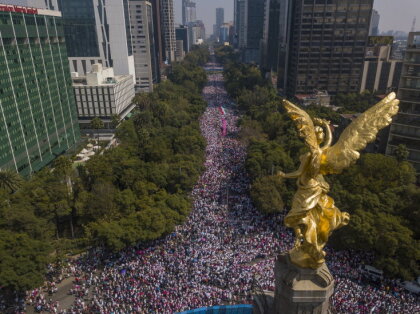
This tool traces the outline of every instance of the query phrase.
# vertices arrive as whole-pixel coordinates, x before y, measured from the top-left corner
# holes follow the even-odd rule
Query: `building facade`
[[[247,38],[246,33],[246,0],[235,0],[234,13],[234,25],[236,37],[236,46],[241,49],[246,47],[246,42]]]
[[[180,25],[180,26],[176,28],[176,38],[177,42],[180,41],[184,42],[183,43],[183,50],[185,54],[189,52],[189,42],[188,27],[184,25]]]
[[[369,26],[372,12],[373,0],[298,0],[292,2],[289,50],[287,66],[287,76],[284,81],[286,85],[286,95],[292,97],[297,94],[307,94],[315,90],[325,90],[333,96],[339,93],[350,93],[359,91],[365,52],[368,38]]]
[[[370,36],[366,52],[360,89],[360,92],[367,90],[371,92],[375,92],[384,94],[392,91],[396,91],[398,87],[402,69],[403,60],[395,60],[391,59],[392,54],[393,38],[392,36]]]
[[[157,71],[158,82],[160,82],[162,71],[164,66],[163,59],[163,47],[162,32],[161,17],[160,0],[150,0],[148,1],[152,4],[153,20],[154,40],[156,48],[155,50],[156,52],[157,66],[158,64]]]
[[[220,26],[219,31],[219,41],[222,43],[229,42],[230,40],[230,29],[231,25],[228,23],[224,23],[224,24]]]
[[[57,0],[1,0],[1,4],[6,4],[22,6],[27,7],[32,7],[40,9],[52,10],[55,11],[59,10]]]
[[[65,152],[77,143],[80,136],[69,68],[67,58],[63,22],[59,12],[39,9],[25,9],[26,13],[20,12],[7,11],[4,5],[0,5],[0,158],[0,169],[13,169],[25,176],[39,170],[50,163],[59,155]]]
[[[174,17],[174,13],[173,0],[161,0],[160,6],[161,10],[161,25],[163,48],[163,58],[164,62],[169,64],[175,60],[176,40],[175,34]]]
[[[83,75],[91,70],[91,66],[96,63],[101,63],[106,67],[113,67],[116,74],[129,74],[134,75],[134,60],[131,41],[131,31],[129,15],[129,0],[115,0],[106,2],[102,0],[59,0],[59,7],[64,19],[64,27],[71,71],[79,73]]]
[[[370,24],[369,35],[374,36],[378,36],[379,34],[379,28],[380,16],[377,10],[373,10]]]
[[[79,124],[81,129],[92,129],[90,123],[93,118],[98,117],[104,122],[106,128],[114,128],[111,125],[113,116],[117,114],[120,120],[124,118],[135,106],[132,102],[135,95],[132,75],[115,75],[112,68],[102,68],[102,64],[94,64],[91,71],[84,76],[79,77],[76,73],[72,79],[75,99],[77,106]]]
[[[176,60],[178,61],[182,61],[184,59],[185,55],[183,40],[176,40]]]
[[[263,0],[247,0],[245,8],[246,25],[246,29],[245,31],[247,39],[246,40],[246,47],[243,53],[243,58],[244,62],[251,63],[255,63],[259,64],[261,59],[260,52],[261,54],[261,44],[263,36],[264,25],[265,1]]]
[[[224,23],[224,8],[216,8],[216,29],[215,27],[216,33],[214,34],[216,38],[219,38],[220,32],[220,28]]]
[[[277,70],[278,56],[278,44],[279,30],[280,20],[279,22],[280,14],[280,0],[268,0],[265,2],[264,15],[264,21],[263,36],[261,44],[261,58],[260,65],[263,72],[275,71]]]
[[[157,83],[159,79],[159,75],[157,53],[157,48],[155,44],[155,41],[152,4],[150,2],[143,0],[135,0],[129,2],[131,33],[132,37],[131,42],[133,50],[135,73],[135,81],[136,91],[143,92],[153,92],[153,84]]]
[[[196,15],[196,3],[191,0],[182,0],[182,23],[183,25],[187,25],[189,22],[193,22],[197,20]]]
[[[420,32],[411,32],[409,35],[407,48],[403,65],[402,73],[399,85],[397,97],[400,101],[400,110],[398,114],[393,120],[390,129],[386,153],[391,156],[399,144],[404,144],[409,151],[408,159],[414,166],[418,174],[420,174]]]
[[[190,23],[187,25],[188,29],[188,39],[189,47],[188,51],[191,50],[192,45],[198,45],[204,42],[205,38],[205,27],[203,22],[199,20]]]

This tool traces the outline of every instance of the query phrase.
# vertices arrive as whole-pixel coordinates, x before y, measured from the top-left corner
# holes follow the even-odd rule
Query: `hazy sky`
[[[380,13],[380,23],[379,27],[381,32],[393,29],[395,30],[410,31],[414,16],[417,16],[416,30],[420,30],[420,0],[374,0],[374,8]],[[196,0],[197,6],[197,19],[203,20],[205,24],[207,34],[212,34],[213,30],[213,24],[215,24],[215,10],[217,7],[221,7],[225,8],[225,22],[233,21],[233,0]],[[177,23],[181,23],[182,19],[182,13],[181,9],[182,0],[174,0],[175,14],[175,19]]]
[[[417,21],[415,31],[420,30],[420,0],[375,0],[374,4],[374,8],[379,12],[380,16],[380,21],[379,28],[381,32],[393,29],[394,30],[399,30],[407,32],[411,30],[412,23],[415,16],[417,17]]]

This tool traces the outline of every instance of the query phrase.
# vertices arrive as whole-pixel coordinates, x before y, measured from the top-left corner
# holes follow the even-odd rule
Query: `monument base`
[[[265,292],[254,297],[254,314],[323,314],[330,313],[329,308],[329,300],[334,290],[334,280],[325,263],[321,265],[318,269],[307,269],[296,266],[291,261],[288,253],[278,255],[275,264],[275,281],[276,289],[274,295]]]

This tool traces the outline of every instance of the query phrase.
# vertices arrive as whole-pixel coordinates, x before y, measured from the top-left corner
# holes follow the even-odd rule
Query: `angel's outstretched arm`
[[[308,158],[305,158],[302,162],[298,170],[294,171],[295,172],[287,173],[287,174],[280,171],[279,171],[277,175],[284,178],[290,178],[288,179],[298,178],[303,172],[306,167],[307,162]]]

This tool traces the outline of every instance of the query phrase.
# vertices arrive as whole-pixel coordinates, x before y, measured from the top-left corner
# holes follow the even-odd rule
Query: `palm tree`
[[[15,171],[6,169],[7,170],[0,170],[0,189],[3,189],[11,193],[13,193],[17,191],[22,185],[23,184],[23,180],[21,176],[17,173]]]

